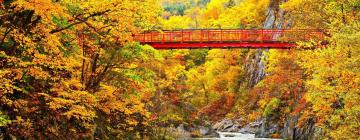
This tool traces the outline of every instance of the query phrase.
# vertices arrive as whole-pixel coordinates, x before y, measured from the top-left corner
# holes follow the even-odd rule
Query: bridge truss
[[[263,48],[286,49],[293,47],[296,47],[296,42],[301,41],[307,41],[311,40],[324,41],[324,31],[317,29],[260,29],[256,30],[232,29],[186,29],[184,30],[172,30],[160,31],[152,31],[144,33],[134,35],[134,40],[142,44],[146,44],[150,45],[156,49],[190,49],[213,48],[223,49],[228,48]]]

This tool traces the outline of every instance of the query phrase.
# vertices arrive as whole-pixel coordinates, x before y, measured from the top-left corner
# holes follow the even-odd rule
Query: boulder
[[[255,134],[258,130],[262,123],[261,119],[260,121],[252,122],[246,125],[237,132],[239,132],[245,134]]]
[[[239,132],[242,127],[243,127],[242,122],[244,122],[244,120],[240,119],[234,120],[228,119],[224,119],[219,122],[215,123],[212,127],[213,130],[221,132]]]
[[[262,119],[262,122],[258,128],[255,133],[255,137],[260,138],[268,138],[272,136],[272,134],[279,134],[281,132],[281,128],[278,126],[277,121],[278,120],[268,117],[266,117]]]
[[[222,120],[214,125],[213,124],[212,129],[217,130],[215,131],[226,132],[231,132],[229,131],[236,129],[233,127],[237,127],[238,125],[234,123],[235,122],[229,119],[224,119]]]

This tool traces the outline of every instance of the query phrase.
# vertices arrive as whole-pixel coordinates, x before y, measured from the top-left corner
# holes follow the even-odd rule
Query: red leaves
[[[231,109],[235,104],[236,95],[229,93],[225,93],[221,98],[211,103],[207,106],[206,106],[199,111],[199,115],[202,116],[208,116],[210,120],[215,121],[224,117]]]
[[[299,100],[297,105],[294,109],[291,114],[294,115],[300,113],[302,113],[300,112],[306,109],[306,107],[307,103],[305,98],[304,97]]]

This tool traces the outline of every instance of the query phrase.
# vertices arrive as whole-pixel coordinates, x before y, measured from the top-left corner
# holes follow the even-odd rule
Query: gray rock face
[[[258,122],[253,122],[246,125],[242,128],[241,128],[239,132],[245,134],[255,134],[261,125],[262,123],[262,121],[256,121]]]
[[[207,127],[199,127],[199,131],[201,135],[205,135],[209,133],[211,129]]]
[[[183,124],[180,124],[177,128],[176,126],[176,131],[182,134],[189,135],[187,134],[188,132],[185,128]]]
[[[170,127],[166,129],[170,132],[168,133],[170,133],[176,137],[187,138],[191,138],[191,132],[188,131],[183,124],[178,125],[180,126],[174,127]]]
[[[268,51],[266,50],[257,49],[253,55],[248,55],[246,59],[245,70],[246,68],[247,76],[247,80],[250,87],[252,87],[254,86],[264,78],[265,74],[265,63],[261,60],[265,57],[263,53],[264,51]]]
[[[220,136],[218,135],[220,134],[216,133],[216,131],[210,128],[206,128],[209,130],[205,132],[207,133],[202,133],[203,136],[201,137],[206,138],[216,138]]]
[[[201,126],[187,126],[183,124],[178,125],[180,126],[168,128],[168,131],[176,137],[181,138],[191,138],[193,133],[196,132],[200,133],[201,137],[208,138],[220,137],[219,136],[217,132],[209,127]]]
[[[265,64],[262,60],[266,58],[267,57],[263,54],[269,50],[265,49],[257,49],[254,54],[255,55],[250,55],[246,58],[246,62],[245,67],[248,77],[247,79],[250,87],[254,86],[262,80],[265,76],[266,75],[265,70]],[[287,27],[288,25],[284,26],[283,18],[285,14],[284,10],[280,9],[279,4],[284,0],[270,0],[270,5],[267,11],[267,16],[263,26],[264,29],[282,29],[283,27]],[[278,38],[275,34],[274,38]]]
[[[272,134],[278,133],[282,130],[281,129],[278,125],[276,120],[270,120],[268,117],[262,120],[263,123],[260,125],[258,130],[256,131],[255,136],[255,137],[262,138],[266,138],[271,137]]]
[[[285,139],[304,140],[312,140],[321,139],[317,137],[320,136],[322,132],[320,128],[315,127],[315,122],[312,120],[310,120],[305,123],[300,127],[298,127],[296,126],[298,121],[298,115],[296,115],[292,117],[288,117],[284,125],[283,131],[282,133],[282,137]]]
[[[285,12],[278,6],[286,0],[270,0],[270,3],[268,8],[267,11],[266,19],[263,25],[264,29],[280,29],[286,27],[282,24],[284,24],[284,16]],[[257,137],[263,138],[272,136],[270,135],[272,134],[281,132],[280,128],[277,123],[277,120],[273,120],[273,121],[268,118],[263,118],[261,122],[263,122],[259,125],[259,129],[256,130],[255,135]],[[261,69],[257,70],[257,71],[254,75],[260,76],[261,79],[259,80],[256,79],[254,85],[256,85],[264,76],[265,78],[265,63],[264,65],[262,61],[254,61],[257,62]],[[260,51],[255,55],[260,55],[257,57],[264,58],[266,57],[263,54],[264,50]],[[272,36],[275,38],[278,36]]]
[[[314,122],[310,120],[300,127],[297,127],[298,119],[297,115],[293,116],[289,115],[284,124],[278,124],[279,119],[273,118],[275,116],[271,116],[264,118],[262,118],[262,122],[257,130],[255,134],[256,136],[261,138],[270,137],[273,133],[280,134],[283,139],[301,140],[312,140],[319,139],[318,137],[321,133],[321,129],[315,127]],[[267,10],[267,17],[263,25],[264,29],[278,29],[287,28],[291,26],[291,21],[287,21],[284,19],[285,11],[280,8],[279,9],[279,5],[288,0],[270,0],[270,4]],[[251,82],[252,82],[252,86],[257,84],[265,75],[264,70],[265,66],[263,66],[262,62],[257,60],[260,58],[266,58],[263,54],[264,51],[260,51],[255,53],[255,59],[251,62],[256,64],[254,65],[258,67],[250,69],[252,74],[251,76],[256,78],[250,78]],[[275,38],[278,36],[272,36]]]
[[[233,120],[227,119],[223,119],[223,120],[219,122],[212,126],[212,129],[216,130],[214,131],[227,132],[239,132],[242,126],[239,122],[241,120]]]
[[[241,125],[242,120],[240,119],[238,120],[224,119],[219,122],[213,125],[213,127],[212,127],[215,131],[224,133],[228,132],[232,132],[244,134],[254,134],[258,131],[260,127],[263,123],[261,120],[244,125]]]

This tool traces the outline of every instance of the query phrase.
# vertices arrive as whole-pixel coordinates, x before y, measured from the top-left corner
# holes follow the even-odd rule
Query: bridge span
[[[285,49],[296,47],[296,42],[301,41],[310,41],[308,40],[324,41],[324,34],[323,30],[317,29],[251,29],[247,30],[241,29],[185,29],[183,30],[174,30],[156,31],[152,31],[144,33],[134,35],[134,40],[142,44],[146,44],[150,45],[156,49],[190,49],[213,48],[223,49],[232,48],[262,48]]]

